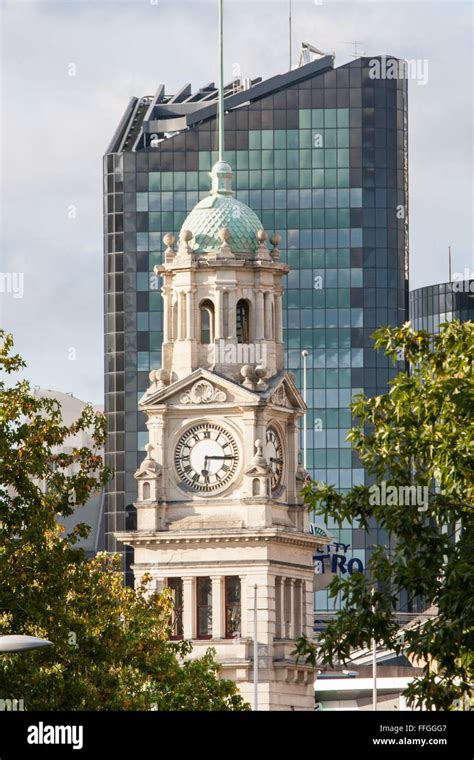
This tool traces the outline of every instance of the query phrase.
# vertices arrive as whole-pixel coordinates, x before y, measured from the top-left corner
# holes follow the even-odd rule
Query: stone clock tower
[[[136,531],[117,534],[117,538],[135,549],[134,577],[151,574],[156,589],[170,586],[174,600],[173,636],[192,640],[195,657],[212,645],[225,677],[235,680],[244,698],[254,705],[254,634],[256,621],[258,652],[258,710],[314,710],[314,671],[291,656],[296,636],[312,633],[314,552],[326,540],[309,535],[308,516],[300,495],[306,474],[298,463],[298,421],[306,408],[291,376],[284,371],[282,332],[282,279],[289,267],[280,261],[278,235],[272,236],[270,248],[260,221],[253,211],[233,197],[231,168],[221,157],[218,161],[212,169],[212,192],[193,209],[182,227],[177,247],[172,233],[165,236],[164,264],[155,270],[162,278],[164,333],[162,368],[150,372],[151,385],[140,401],[149,432],[147,455],[136,474],[138,489]],[[223,108],[220,98],[220,125]]]

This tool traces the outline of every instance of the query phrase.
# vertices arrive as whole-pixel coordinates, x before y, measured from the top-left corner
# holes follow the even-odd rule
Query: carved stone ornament
[[[194,404],[205,403],[222,402],[226,401],[227,396],[225,392],[217,389],[211,383],[206,380],[199,380],[193,385],[191,389],[183,394],[180,399],[180,402],[184,404]]]
[[[270,397],[270,402],[278,406],[286,407],[289,408],[293,408],[287,396],[284,386],[280,385],[276,390]]]

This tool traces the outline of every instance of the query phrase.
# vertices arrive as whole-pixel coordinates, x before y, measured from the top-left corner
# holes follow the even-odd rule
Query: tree
[[[47,638],[54,644],[46,650],[0,656],[0,699],[23,699],[27,709],[142,710],[248,710],[233,682],[219,679],[219,668],[210,649],[205,656],[188,662],[190,643],[170,640],[171,599],[168,592],[149,594],[146,577],[136,590],[124,587],[119,558],[103,553],[90,560],[76,544],[80,536],[88,536],[88,527],[81,523],[67,535],[57,520],[85,504],[91,494],[106,483],[111,473],[104,465],[99,451],[105,439],[105,418],[87,406],[71,428],[62,424],[60,405],[56,400],[34,396],[25,380],[7,385],[0,381],[0,634],[21,633]],[[0,330],[0,366],[8,376],[26,366],[18,355],[12,355],[13,339]],[[70,454],[59,451],[67,436],[85,430],[91,431],[94,448],[75,448]]]
[[[375,346],[395,361],[403,354],[409,370],[396,376],[388,393],[372,398],[356,397],[352,406],[356,423],[348,437],[375,484],[356,487],[343,496],[330,485],[311,483],[305,487],[305,500],[310,510],[326,520],[331,516],[340,527],[343,520],[355,521],[366,530],[374,522],[387,529],[391,547],[377,546],[367,564],[367,576],[359,572],[346,579],[336,577],[329,587],[332,598],[340,593],[343,605],[322,635],[319,650],[304,636],[297,641],[297,653],[313,663],[348,662],[352,648],[370,646],[372,638],[423,667],[423,676],[414,680],[405,693],[410,705],[431,709],[453,709],[453,700],[464,700],[472,691],[474,654],[474,572],[473,463],[474,387],[473,383],[474,325],[470,322],[445,323],[436,336],[413,330],[408,322],[401,328],[383,328],[374,333]],[[403,641],[393,614],[401,590],[437,609],[435,617],[406,630]],[[406,493],[409,486],[419,486],[426,498],[407,506]],[[382,492],[391,497],[380,498]]]

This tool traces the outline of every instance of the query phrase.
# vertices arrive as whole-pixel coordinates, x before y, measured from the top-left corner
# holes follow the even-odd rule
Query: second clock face
[[[280,437],[276,429],[271,425],[266,432],[265,458],[269,461],[272,470],[271,483],[271,487],[272,493],[276,492],[280,488],[283,471],[283,449]]]
[[[214,423],[203,422],[195,425],[188,429],[179,439],[175,452],[175,463],[176,469],[183,482],[190,488],[198,492],[209,493],[220,490],[231,482],[236,472],[239,460],[237,443],[231,434],[223,427]]]

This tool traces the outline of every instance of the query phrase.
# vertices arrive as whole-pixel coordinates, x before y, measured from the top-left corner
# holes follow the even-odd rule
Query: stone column
[[[289,619],[289,631],[288,636],[290,639],[294,639],[295,623],[294,613],[295,605],[295,581],[292,577],[289,581],[289,610],[290,614]]]
[[[192,577],[183,577],[183,633],[184,639],[194,639],[196,632],[196,616],[195,593],[195,579]]]
[[[256,294],[256,304],[255,327],[255,340],[261,340],[265,338],[264,331],[265,327],[264,310],[264,295],[262,291],[258,290]]]
[[[282,324],[282,294],[277,294],[275,298],[275,341],[280,343],[283,341]]]
[[[301,589],[301,635],[306,633],[305,625],[306,611],[306,582],[302,579],[300,583]],[[311,608],[313,609],[314,606],[312,592],[312,583],[311,586],[311,596],[310,594],[311,602]],[[311,620],[311,631],[313,628],[313,620]]]
[[[314,612],[313,605],[313,597],[312,582],[311,584],[305,580],[302,580],[303,617],[302,622],[302,632],[309,636],[313,629]]]
[[[169,342],[171,339],[171,294],[169,289],[166,285],[162,287],[163,305],[163,342]]]
[[[281,581],[279,577],[275,576],[274,580],[275,600],[275,638],[280,638],[281,624]]]
[[[187,290],[185,295],[186,303],[186,339],[194,339],[194,326],[195,324],[193,303],[194,301],[194,297],[193,290]]]
[[[272,321],[272,303],[273,297],[271,293],[267,292],[264,297],[264,327],[265,339],[270,340],[272,339],[273,326]]]
[[[185,305],[184,294],[180,291],[178,291],[177,296],[177,340],[183,340],[185,336]]]
[[[303,594],[302,581],[299,579],[295,581],[294,588],[294,609],[293,613],[294,619],[294,627],[293,634],[295,638],[301,635],[302,631],[303,607]]]
[[[280,579],[280,636],[282,639],[286,638],[286,595],[285,591],[286,581],[285,577],[281,576]]]
[[[223,608],[223,577],[219,575],[215,576],[211,576],[212,586],[212,639],[219,639],[224,638],[225,632],[223,622],[224,613]]]
[[[237,292],[235,289],[229,291],[229,299],[228,328],[228,335],[224,336],[232,339],[236,339],[236,314],[237,296]]]
[[[215,331],[214,340],[217,341],[223,337],[223,315],[222,292],[219,288],[215,292],[215,302],[216,306],[215,311]]]

